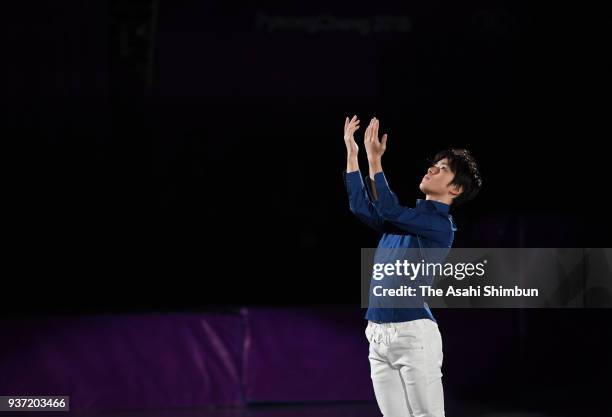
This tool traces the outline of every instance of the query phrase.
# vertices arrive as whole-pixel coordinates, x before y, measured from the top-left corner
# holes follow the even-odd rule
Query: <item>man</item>
[[[482,184],[477,165],[469,151],[462,149],[450,149],[437,154],[419,186],[427,198],[418,200],[415,209],[400,205],[396,196],[390,189],[382,168],[382,156],[386,150],[387,133],[379,140],[379,121],[373,117],[364,135],[364,145],[369,166],[369,176],[365,184],[360,173],[357,156],[359,148],[354,139],[354,133],[359,127],[359,120],[355,117],[345,119],[344,138],[347,151],[347,168],[343,175],[348,194],[350,210],[362,221],[382,234],[376,252],[396,248],[451,248],[454,238],[454,233],[457,229],[449,212],[451,208],[470,200],[477,194]],[[405,417],[444,416],[444,400],[441,369],[443,360],[442,341],[437,323],[428,306],[421,298],[413,308],[392,308],[376,306],[371,302],[366,314],[368,322],[365,333],[370,345],[369,357],[373,386],[379,408],[385,417]]]

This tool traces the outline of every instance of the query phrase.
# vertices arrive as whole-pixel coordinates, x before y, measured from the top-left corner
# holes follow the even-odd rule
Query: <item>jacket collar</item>
[[[449,214],[450,209],[450,205],[440,202],[432,200],[417,199],[416,207],[423,210],[432,211],[436,211],[443,214]]]

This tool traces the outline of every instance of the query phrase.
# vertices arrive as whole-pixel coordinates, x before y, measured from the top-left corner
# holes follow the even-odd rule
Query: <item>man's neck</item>
[[[442,203],[446,204],[450,206],[452,203],[452,198],[447,196],[443,197],[442,196],[426,195],[426,200],[436,201]]]

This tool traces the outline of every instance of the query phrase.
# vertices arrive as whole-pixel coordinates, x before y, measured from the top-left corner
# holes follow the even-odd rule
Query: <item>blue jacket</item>
[[[400,205],[396,195],[391,191],[383,171],[378,173],[374,177],[374,185],[368,176],[365,185],[360,171],[355,171],[348,173],[344,170],[343,175],[348,195],[350,211],[358,218],[369,226],[382,234],[377,249],[400,248],[451,248],[454,238],[454,233],[457,229],[449,212],[451,206],[437,201],[418,199],[415,208],[411,208]],[[421,298],[416,308],[393,308],[375,307],[371,300],[365,318],[377,322],[399,322],[425,318],[436,321],[431,312],[426,302]],[[430,280],[426,285],[432,285]],[[371,189],[375,186],[375,193]]]

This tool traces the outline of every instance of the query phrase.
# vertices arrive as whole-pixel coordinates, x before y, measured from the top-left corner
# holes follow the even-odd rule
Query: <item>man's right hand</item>
[[[351,120],[347,116],[345,120],[344,131],[344,139],[347,150],[347,157],[356,157],[359,149],[357,144],[354,138],[354,133],[359,127],[359,120],[355,114]]]
[[[366,129],[364,136],[364,146],[366,150],[367,156],[370,163],[374,162],[379,163],[386,149],[387,139],[387,134],[385,133],[382,138],[382,140],[379,140],[378,135],[379,124],[379,120],[374,117],[371,121],[369,126]]]

